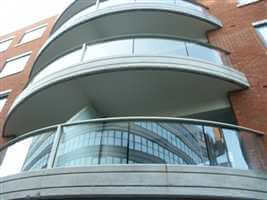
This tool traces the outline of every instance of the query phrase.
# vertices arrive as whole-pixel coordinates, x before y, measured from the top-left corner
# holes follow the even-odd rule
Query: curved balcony
[[[5,123],[4,134],[10,136],[58,123],[63,123],[91,101],[97,110],[105,116],[146,115],[185,116],[199,109],[224,104],[228,92],[248,87],[247,79],[243,74],[227,66],[227,57],[225,52],[207,45],[188,41],[168,38],[146,37],[136,37],[134,38],[121,38],[116,40],[100,42],[86,45],[72,49],[54,60],[35,76],[26,88],[18,97],[11,108]],[[54,110],[58,111],[53,116]]]
[[[135,3],[141,3],[170,4],[183,7],[186,9],[191,9],[193,13],[194,12],[195,12],[197,16],[202,14],[204,16],[211,21],[213,21],[217,23],[218,24],[222,24],[216,18],[208,13],[208,8],[194,1],[186,0],[116,0],[118,1],[110,0],[89,0],[85,1],[74,1],[60,16],[55,24],[51,33],[52,34],[58,30],[60,28],[66,23],[71,20],[79,18],[79,16],[82,16],[81,12],[86,13],[94,11],[97,9],[101,9],[104,7],[108,7],[120,4]]]
[[[206,32],[213,30],[219,27],[219,25],[211,20],[206,19],[207,15],[193,6],[196,5],[186,2],[182,4],[168,3],[162,0],[148,1],[128,1],[110,0],[102,2],[98,5],[99,9],[94,9],[92,6],[83,11],[75,16],[67,22],[51,36],[41,50],[32,69],[31,77],[35,75],[43,66],[47,65],[47,62],[56,55],[61,54],[74,46],[78,46],[85,42],[89,42],[106,39],[111,37],[115,37],[132,34],[163,34],[173,36],[184,37],[202,41],[207,41]]]
[[[84,195],[90,197],[97,195],[110,194],[116,196],[133,194],[139,196],[171,195],[177,197],[198,197],[203,196],[213,198],[228,198],[265,200],[267,196],[267,174],[264,170],[264,155],[261,151],[262,143],[261,132],[236,126],[208,121],[177,118],[139,117],[125,117],[123,118],[111,118],[90,120],[58,125],[38,130],[19,137],[10,142],[0,150],[0,182],[1,186],[0,195],[6,199],[24,198],[26,194],[31,197],[50,197],[70,196],[80,197]],[[112,187],[112,194],[108,192],[108,187]],[[142,191],[142,187],[146,188],[147,193]],[[85,189],[79,190],[74,189],[78,187]],[[73,182],[73,175],[77,181]],[[19,151],[21,156],[16,156]],[[127,187],[126,191],[122,187]]]

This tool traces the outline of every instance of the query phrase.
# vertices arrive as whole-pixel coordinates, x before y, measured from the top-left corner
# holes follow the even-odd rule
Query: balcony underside
[[[4,187],[0,187],[0,194],[2,198],[6,200],[28,198],[60,199],[73,198],[94,198],[105,199],[108,197],[122,198],[126,200],[130,197],[137,199],[153,198],[154,199],[173,199],[185,198],[196,199],[240,199],[267,200],[266,176],[262,173],[249,171],[210,167],[181,166],[173,165],[117,165],[115,166],[101,166],[78,168],[61,168],[21,174],[0,179],[0,184]]]
[[[82,44],[85,42],[89,42],[111,38],[123,35],[144,34],[165,35],[188,38],[206,42],[206,31],[214,30],[222,25],[219,22],[206,19],[205,16],[197,16],[195,13],[191,13],[182,7],[167,4],[143,3],[130,3],[101,9],[88,14],[76,20],[70,21],[65,24],[53,34],[52,34],[47,42],[41,50],[31,72],[31,78],[50,62],[51,60],[65,51]]]
[[[29,84],[27,88],[21,93],[11,108],[6,121],[4,131],[4,136],[20,135],[28,131],[55,124],[64,122],[88,104],[92,104],[101,116],[133,116],[137,115],[144,116],[150,115],[161,116],[184,116],[224,107],[227,103],[227,92],[233,91],[248,87],[248,83],[244,75],[230,68],[211,64],[197,60],[187,58],[155,57],[129,56],[131,57],[119,57],[102,59],[76,65],[55,73],[46,77],[39,81]]]

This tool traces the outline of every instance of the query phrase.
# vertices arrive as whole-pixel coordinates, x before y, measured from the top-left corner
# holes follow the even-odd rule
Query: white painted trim
[[[8,89],[10,90],[0,91],[0,99],[2,95],[3,96],[10,94],[8,93],[11,93],[12,89]]]
[[[252,23],[252,26],[258,26],[262,25],[267,24],[267,19],[262,20],[258,21]]]
[[[17,56],[10,58],[5,61],[5,63],[18,59],[22,57],[27,56],[32,54],[32,51],[28,51],[30,52],[26,52]]]
[[[237,7],[241,7],[251,4],[261,1],[263,0],[247,0],[247,2],[243,3],[239,3],[238,2]]]

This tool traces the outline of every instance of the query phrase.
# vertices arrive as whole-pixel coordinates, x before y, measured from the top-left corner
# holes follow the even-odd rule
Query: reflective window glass
[[[93,45],[88,45],[85,53],[84,60],[90,60],[107,57],[110,57],[118,55],[131,55],[132,53],[132,40],[116,40],[118,41],[113,41],[101,43]]]
[[[37,29],[35,29],[31,31],[24,34],[20,42],[21,44],[24,43],[37,39],[41,37],[42,37],[43,34],[47,27],[45,26],[43,27],[41,27]]]
[[[8,98],[8,95],[7,94],[1,95],[0,93],[0,112],[1,112]]]
[[[176,57],[177,56],[187,56],[186,48],[185,47],[185,43],[181,41],[177,41],[162,39],[150,39],[146,38],[148,39],[135,39],[134,42],[134,54],[139,55],[157,55],[172,56]]]
[[[208,47],[193,43],[186,43],[189,56],[193,58],[197,58],[201,59],[217,64],[223,64],[223,62],[221,58],[220,53],[216,50],[212,49]]]
[[[176,2],[176,0],[136,0],[136,2],[140,2],[155,3],[166,3],[175,4]]]
[[[176,4],[180,6],[186,7],[187,8],[195,10],[202,11],[202,7],[188,1],[180,0],[176,0]]]
[[[240,169],[248,169],[248,166],[245,159],[244,153],[241,147],[239,136],[238,132],[233,130],[227,129],[222,129],[227,147],[228,149],[229,159],[231,163],[232,167]]]
[[[265,23],[265,24],[257,26],[256,25],[256,29],[260,37],[263,41],[266,47],[267,45],[267,23]]]
[[[9,40],[0,41],[0,52],[7,50],[11,43],[12,43],[13,39],[7,39]]]
[[[82,51],[80,48],[76,50],[66,54],[63,56],[57,59],[51,63],[34,78],[33,82],[35,82],[49,75],[64,69],[71,66],[71,65],[79,63],[81,61]]]
[[[24,70],[24,68],[28,61],[30,57],[30,55],[24,55],[10,60],[5,63],[4,67],[0,73],[0,78],[2,78],[13,74],[18,73]]]
[[[204,127],[204,128],[206,135],[206,140],[208,148],[208,152],[210,161],[210,165],[230,166],[231,166],[229,161],[227,149],[224,137],[221,131],[221,129],[212,127]]]
[[[136,1],[134,0],[100,0],[99,9],[108,7],[116,5],[128,3],[132,3]]]

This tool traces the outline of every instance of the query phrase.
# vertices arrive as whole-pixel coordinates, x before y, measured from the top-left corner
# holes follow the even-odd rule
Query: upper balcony
[[[89,0],[85,1],[81,0],[76,0],[66,9],[64,11],[60,16],[55,24],[51,33],[52,34],[62,27],[71,22],[77,20],[81,17],[102,8],[115,6],[116,5],[123,4],[136,3],[131,5],[136,6],[135,4],[150,3],[156,4],[160,8],[164,8],[164,4],[171,4],[172,6],[176,6],[178,10],[180,9],[181,14],[183,13],[190,16],[199,18],[200,20],[204,20],[208,21],[216,27],[216,26],[220,27],[222,25],[220,21],[213,16],[208,12],[208,8],[194,1],[190,0]]]
[[[99,113],[103,116],[134,116],[138,115],[175,116],[184,116],[219,107],[224,107],[227,103],[227,96],[228,92],[247,88],[249,85],[245,75],[230,67],[227,58],[227,52],[205,44],[181,39],[159,36],[137,36],[133,37],[125,37],[85,44],[71,49],[53,60],[31,80],[23,92],[19,95],[9,111],[4,127],[4,136],[11,136],[58,123],[63,123],[80,110],[91,102]]]
[[[32,77],[46,65],[47,65],[51,58],[64,52],[85,42],[88,43],[101,40],[119,37],[125,35],[145,34],[166,35],[177,37],[187,38],[199,41],[207,41],[206,32],[219,28],[221,24],[216,18],[212,17],[200,6],[190,2],[185,1],[181,2],[160,0],[151,1],[117,0],[108,0],[91,5],[67,21],[55,32],[51,36],[41,50],[32,69],[31,76]]]

